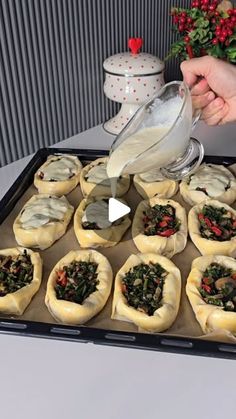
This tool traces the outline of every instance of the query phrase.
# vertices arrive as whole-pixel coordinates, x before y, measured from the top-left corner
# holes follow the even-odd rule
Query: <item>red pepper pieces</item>
[[[165,237],[169,237],[177,232],[176,231],[175,229],[167,229],[167,230],[160,232],[159,231],[159,235]]]
[[[164,221],[159,222],[159,227],[163,228],[168,226],[168,222],[163,220]]]
[[[222,231],[216,226],[211,226],[211,230],[213,231],[216,236],[220,237],[222,235]]]
[[[208,293],[210,294],[211,292],[211,287],[209,285],[204,284],[202,285],[202,289],[203,289]]]
[[[62,270],[61,270],[57,272],[58,276],[57,283],[62,286],[65,287],[67,283],[67,281],[66,272]]]

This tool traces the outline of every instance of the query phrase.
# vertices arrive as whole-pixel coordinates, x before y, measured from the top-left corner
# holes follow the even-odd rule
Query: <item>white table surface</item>
[[[178,418],[185,419],[218,419],[235,416],[235,393],[236,361],[139,350],[98,346],[93,344],[75,343],[1,334],[0,339],[1,368],[0,381],[0,393],[1,397],[0,412],[0,419],[55,419],[134,419]],[[205,145],[206,154],[236,156],[236,123],[224,127],[210,128],[200,123],[193,134]],[[99,126],[57,144],[61,147],[108,149],[113,139],[111,135],[105,133]],[[31,158],[27,157],[0,169],[0,199]]]

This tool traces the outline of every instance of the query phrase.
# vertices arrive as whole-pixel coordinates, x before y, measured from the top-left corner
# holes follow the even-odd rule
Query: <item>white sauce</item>
[[[230,180],[226,173],[218,167],[203,165],[198,170],[191,178],[189,185],[189,190],[193,191],[197,188],[204,188],[209,196],[210,197],[215,197],[219,196],[225,192],[225,189],[228,185]]]
[[[86,207],[85,212],[82,218],[82,222],[85,222],[96,223],[99,228],[104,229],[105,229],[111,226],[112,224],[108,219],[108,203],[102,200],[101,200],[90,204]]]
[[[165,179],[161,173],[159,169],[158,167],[158,169],[154,169],[148,172],[142,173],[139,175],[142,181],[149,183],[154,182],[163,181]]]
[[[123,141],[119,145],[110,155],[107,166],[107,172],[108,176],[111,180],[113,197],[116,192],[116,180],[113,178],[118,178],[123,173],[135,174],[147,171],[154,167],[158,169],[165,166],[174,160],[183,153],[189,140],[189,132],[191,125],[190,116],[186,114],[185,120],[180,119],[176,125],[174,130],[162,141],[165,136],[172,126],[178,115],[183,104],[182,98],[177,97],[161,103],[160,99],[157,100],[158,112],[157,110],[152,113],[142,122],[141,129]],[[156,146],[148,152],[147,150],[154,145]],[[153,107],[155,108],[155,101]]]
[[[103,186],[110,186],[110,179],[108,178],[107,171],[106,169],[107,165],[103,163],[100,164],[91,168],[87,174],[86,177],[86,181],[91,183],[100,184],[102,183]]]
[[[57,181],[68,180],[72,175],[76,174],[78,170],[80,167],[80,163],[76,156],[70,156],[62,157],[58,156],[46,166],[42,169],[44,170],[39,170],[39,174],[41,171],[44,175],[43,180],[48,181],[53,180]]]
[[[65,214],[69,207],[68,203],[63,196],[60,198],[56,197],[44,197],[40,198],[37,198],[34,202],[30,203],[24,207],[24,211],[20,217],[20,221],[23,229],[37,228],[44,225],[48,224],[48,223],[62,220]]]

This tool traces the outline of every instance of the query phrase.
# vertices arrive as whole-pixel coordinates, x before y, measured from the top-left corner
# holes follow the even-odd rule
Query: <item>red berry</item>
[[[224,25],[225,21],[225,19],[221,18],[220,20],[220,24],[223,25]]]
[[[214,5],[210,5],[209,7],[209,11],[214,11],[216,7]]]
[[[230,45],[230,41],[228,40],[226,40],[225,43],[226,46],[229,46]]]
[[[216,23],[216,19],[214,18],[212,18],[211,21],[212,24],[215,24]]]
[[[221,36],[220,35],[219,40],[222,44],[223,43],[225,42],[225,37]]]
[[[232,36],[233,35],[233,31],[229,29],[227,31],[228,36]]]
[[[182,17],[186,17],[187,15],[187,13],[186,12],[182,12],[181,15]]]
[[[236,8],[234,8],[233,11],[234,16],[236,16]]]
[[[220,31],[221,30],[221,26],[219,25],[217,25],[215,29],[217,30],[215,31]]]
[[[185,36],[184,39],[185,42],[188,43],[189,43],[191,39],[190,38],[189,36]]]
[[[226,30],[222,30],[221,34],[223,37],[227,37],[228,33],[228,31]]]
[[[221,31],[215,31],[216,38],[217,36],[218,38],[221,34]]]
[[[190,17],[187,18],[187,23],[192,23],[193,19]]]
[[[179,25],[178,28],[179,31],[182,32],[183,32],[185,28],[184,25]]]
[[[231,18],[231,22],[236,23],[236,16],[232,16]]]
[[[213,46],[214,45],[217,45],[218,43],[218,39],[216,38],[215,37],[212,41]]]
[[[179,19],[180,23],[184,24],[186,21],[187,20],[183,17],[182,17]]]
[[[214,12],[215,16],[216,17],[217,17],[221,14],[217,11]]]
[[[206,11],[208,10],[208,6],[204,5],[202,5],[201,8],[201,10]]]
[[[227,12],[228,15],[231,16],[235,13],[234,12],[233,9],[228,9]]]
[[[179,20],[178,16],[174,16],[173,21],[174,24],[176,24],[180,21]]]

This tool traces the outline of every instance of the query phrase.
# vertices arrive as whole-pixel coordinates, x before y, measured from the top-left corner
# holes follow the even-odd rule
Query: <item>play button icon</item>
[[[129,213],[130,213],[131,209],[126,205],[120,201],[114,198],[109,198],[108,213],[108,218],[111,223],[121,218]]]

